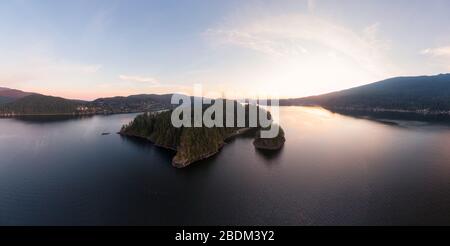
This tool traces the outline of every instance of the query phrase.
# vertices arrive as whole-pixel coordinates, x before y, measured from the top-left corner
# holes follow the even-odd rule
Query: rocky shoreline
[[[202,154],[200,157],[193,159],[182,158],[177,155],[174,156],[172,160],[172,166],[179,168],[183,168],[188,166],[196,162],[207,159],[219,153],[226,143],[224,142],[230,139],[244,134],[254,129],[250,128],[243,128],[237,130],[225,138],[223,143],[220,144],[219,148],[215,151],[210,152]],[[179,151],[176,147],[165,145],[159,144],[153,141],[148,137],[142,136],[135,134],[128,133],[122,130],[116,133],[125,137],[133,137],[142,139],[150,142],[156,146],[161,148],[178,152]]]
[[[190,159],[182,158],[177,158],[177,156],[175,156],[172,160],[172,166],[176,167],[177,168],[183,168],[188,166],[196,162],[207,159],[219,153],[221,149],[222,148],[223,148],[225,144],[223,144],[219,149],[219,150],[208,153],[206,153],[198,158],[189,160]]]
[[[138,135],[136,134],[126,133],[122,131],[120,131],[116,133],[124,137],[130,137],[137,138],[148,141],[154,145],[158,147],[174,151],[177,151],[176,147],[166,146],[168,145],[162,145],[157,143],[153,141],[149,138],[144,136]]]
[[[284,145],[286,141],[284,131],[280,126],[278,135],[274,138],[268,139],[261,138],[257,136],[254,141],[253,144],[257,149],[274,151],[277,150],[281,149]]]
[[[448,116],[450,115],[450,110],[431,110],[426,108],[422,109],[404,109],[388,108],[374,107],[375,108],[368,107],[349,107],[351,106],[343,107],[338,107],[334,106],[336,107],[323,107],[331,111],[346,111],[367,112],[371,112],[378,113],[376,112],[397,113],[405,113],[423,115],[428,115],[433,116],[437,115]]]

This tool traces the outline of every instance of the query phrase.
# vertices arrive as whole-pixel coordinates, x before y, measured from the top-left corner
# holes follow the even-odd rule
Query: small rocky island
[[[284,132],[282,128],[280,126],[278,135],[274,138],[262,138],[261,139],[260,134],[256,134],[255,139],[253,143],[255,147],[255,148],[265,150],[272,150],[272,151],[281,149],[286,141]]]
[[[157,146],[177,151],[172,161],[173,166],[179,168],[185,167],[193,163],[207,158],[217,154],[230,138],[249,132],[253,130],[257,133],[255,137],[254,146],[257,148],[274,150],[279,149],[283,146],[285,140],[283,131],[280,127],[280,132],[278,136],[272,139],[263,139],[259,137],[259,131],[261,128],[259,122],[257,127],[249,127],[248,114],[246,114],[246,127],[185,127],[176,128],[171,123],[171,118],[172,110],[155,113],[147,113],[137,116],[133,121],[126,125],[124,125],[119,133],[123,136],[142,138],[152,142]],[[261,113],[263,109],[258,107],[258,112]],[[244,109],[248,112],[248,106]]]

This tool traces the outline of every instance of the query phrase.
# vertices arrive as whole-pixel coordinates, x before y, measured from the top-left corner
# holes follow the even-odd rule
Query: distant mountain
[[[317,96],[280,100],[280,106],[291,106],[318,105],[336,112],[351,111],[374,112],[419,113],[426,115],[450,115],[450,74],[441,74],[434,76],[402,77],[393,78],[362,86],[340,91]],[[172,94],[157,95],[153,94],[144,94],[121,97],[100,98],[90,102],[42,95],[23,91],[0,87],[0,116],[32,114],[101,114],[124,113],[156,111],[175,107],[171,103]]]
[[[366,85],[341,91],[315,96],[302,98],[281,100],[279,104],[283,106],[296,105],[318,105],[333,110],[345,110],[378,111],[409,112],[438,114],[450,114],[450,74],[441,74],[434,76],[402,77],[397,77]]]
[[[21,90],[12,89],[8,88],[0,87],[0,104],[2,104],[12,102],[16,100],[33,94],[33,93],[21,91]]]
[[[171,107],[170,101],[173,94],[158,95],[152,94],[142,94],[140,95],[133,95],[126,97],[120,97],[100,98],[93,101],[91,103],[92,106],[116,113],[117,112],[135,112],[152,111],[162,109],[166,109]]]
[[[49,115],[56,114],[72,114],[82,110],[83,103],[79,101],[64,99],[64,98],[48,96],[37,94],[34,94],[18,99],[14,101],[0,106],[0,114],[5,115],[38,115],[45,114]]]
[[[0,96],[0,105],[6,103],[7,103],[12,101],[14,101],[9,98]]]
[[[2,88],[2,92],[9,97],[0,97],[0,111],[0,116],[35,115],[53,115],[57,114],[61,115],[74,114],[104,114],[127,113],[154,111],[162,110],[170,108],[170,103],[171,95],[135,95],[127,97],[119,97],[103,98],[97,99],[91,102],[78,100],[72,100],[63,98],[31,93],[27,93],[16,90]]]
[[[128,98],[133,99],[148,100],[152,100],[157,102],[163,105],[170,106],[171,104],[171,99],[173,95],[174,94],[164,94],[160,95],[156,94],[140,94],[138,95],[133,95],[128,97]]]

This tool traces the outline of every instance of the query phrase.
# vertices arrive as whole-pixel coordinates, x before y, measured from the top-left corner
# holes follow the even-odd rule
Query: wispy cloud
[[[420,52],[421,54],[430,56],[435,57],[450,57],[450,46],[442,46],[444,47],[431,48],[425,49]]]
[[[207,30],[206,34],[215,44],[224,45],[234,45],[250,49],[278,57],[282,57],[295,59],[302,56],[306,57],[325,50],[344,56],[348,59],[362,67],[369,72],[380,74],[384,74],[384,69],[388,61],[384,58],[385,51],[389,46],[389,42],[385,41],[378,37],[380,24],[376,23],[367,27],[361,32],[354,31],[345,27],[315,16],[294,14],[264,18],[252,21],[245,21],[239,25],[235,25],[226,27],[221,27]],[[313,5],[314,1],[310,1],[308,5]]]
[[[310,13],[314,13],[316,8],[317,2],[317,0],[307,0],[308,10]]]
[[[69,81],[70,83],[74,79],[80,79],[94,76],[98,71],[102,69],[102,64],[85,64],[59,59],[53,59],[45,57],[35,57],[26,57],[19,61],[15,61],[3,64],[4,70],[0,71],[0,79],[13,86],[17,83],[27,83],[33,81],[39,81],[42,83],[61,83]]]
[[[392,59],[391,44],[390,40],[385,38],[381,23],[377,22],[367,24],[364,28],[356,29],[334,20],[310,13],[301,14],[297,13],[280,14],[262,13],[258,12],[239,16],[233,16],[221,23],[206,30],[205,37],[211,46],[220,53],[222,47],[225,55],[232,58],[234,62],[226,67],[216,68],[216,73],[222,76],[206,75],[196,80],[202,81],[211,80],[223,82],[235,81],[236,87],[243,87],[243,90],[253,90],[243,85],[258,83],[258,88],[265,91],[275,91],[283,96],[313,95],[356,86],[367,83],[402,74],[401,69]]]
[[[124,81],[133,82],[149,83],[152,84],[156,85],[159,84],[159,81],[156,79],[152,77],[137,76],[125,75],[120,75],[119,78]]]
[[[440,71],[450,71],[450,46],[440,46],[442,47],[428,48],[421,51],[420,50],[420,54],[427,56],[430,60],[432,64],[440,69]]]
[[[79,73],[90,74],[98,72],[102,67],[102,65],[100,64],[81,64],[65,63],[61,63],[59,64],[53,64],[49,65],[48,69],[50,70],[62,72],[74,72]]]
[[[212,29],[207,30],[207,35],[214,37],[219,37],[223,39],[217,40],[222,44],[231,44],[247,48],[264,53],[270,55],[282,57],[287,56],[303,54],[309,52],[301,44],[287,40],[282,41],[268,38],[263,35],[259,35],[259,34],[241,30],[230,30]]]

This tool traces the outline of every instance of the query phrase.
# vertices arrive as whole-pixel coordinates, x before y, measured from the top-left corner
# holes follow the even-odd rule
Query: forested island
[[[286,140],[284,131],[280,126],[278,136],[274,138],[269,139],[267,138],[261,138],[259,133],[256,134],[255,139],[253,143],[256,148],[264,150],[277,150],[281,148],[284,144]]]
[[[246,117],[244,127],[208,127],[204,126],[200,127],[183,127],[177,128],[172,125],[171,120],[172,110],[156,113],[145,113],[136,117],[133,121],[126,125],[124,125],[119,133],[124,136],[141,138],[146,139],[158,146],[177,151],[172,161],[172,165],[178,168],[183,168],[195,162],[212,156],[218,153],[225,144],[227,139],[237,136],[244,133],[254,131],[255,137],[255,148],[275,150],[280,149],[283,145],[285,141],[284,133],[281,127],[277,137],[270,139],[264,139],[263,143],[257,133],[261,128],[259,120],[256,127],[250,127],[248,118],[249,106],[245,106],[235,103],[235,108],[240,107],[245,107]],[[257,107],[258,114],[266,112],[261,108]],[[224,123],[227,117],[223,117]],[[205,111],[208,107],[203,108]]]

